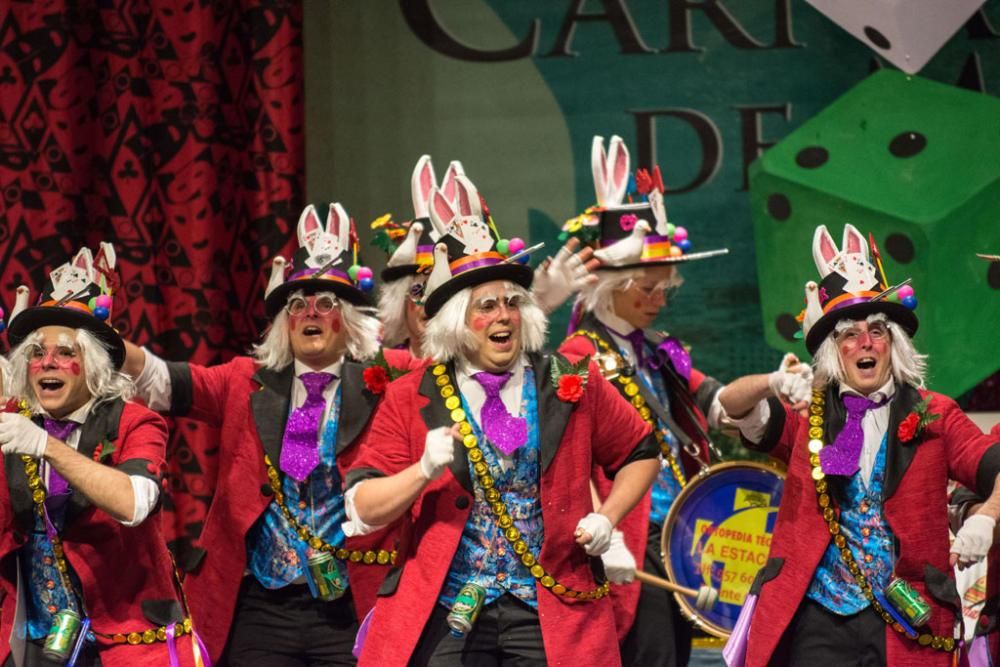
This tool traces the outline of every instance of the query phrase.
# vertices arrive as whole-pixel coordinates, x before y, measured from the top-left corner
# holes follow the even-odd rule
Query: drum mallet
[[[708,586],[701,586],[697,590],[679,585],[666,579],[661,578],[641,570],[636,570],[635,578],[644,583],[648,584],[695,599],[696,608],[703,611],[711,609],[718,600],[718,590]]]

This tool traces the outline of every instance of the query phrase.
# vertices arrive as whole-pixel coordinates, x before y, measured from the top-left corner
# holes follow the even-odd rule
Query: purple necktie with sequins
[[[472,376],[483,388],[486,394],[486,400],[482,408],[480,418],[482,430],[487,439],[508,456],[527,442],[527,423],[524,418],[512,416],[507,410],[500,396],[500,391],[512,375],[511,372],[496,374],[484,371],[476,373]]]
[[[46,432],[53,437],[65,443],[75,428],[79,426],[77,422],[66,420],[58,420],[44,416],[43,427]],[[70,492],[68,482],[61,474],[57,472],[53,466],[49,465],[49,476],[47,497],[66,495]]]
[[[838,475],[853,475],[859,468],[859,461],[864,439],[864,434],[862,428],[862,419],[867,411],[884,405],[889,399],[885,398],[879,402],[873,401],[863,397],[851,394],[844,394],[842,398],[847,411],[847,418],[844,426],[832,444],[823,448],[820,453],[821,467],[824,473]]]
[[[304,481],[319,463],[319,453],[318,444],[319,428],[326,406],[322,391],[338,376],[324,372],[307,372],[298,376],[307,390],[307,396],[303,404],[292,412],[285,428],[280,459],[280,469],[291,477],[300,482]]]

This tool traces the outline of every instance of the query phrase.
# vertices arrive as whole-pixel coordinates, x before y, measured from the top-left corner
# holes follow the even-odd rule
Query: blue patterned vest
[[[487,593],[483,604],[489,604],[508,592],[537,609],[535,580],[514,552],[498,527],[490,505],[486,500],[470,460],[469,467],[475,490],[475,498],[439,599],[440,604],[449,608],[463,585],[471,582],[483,587]],[[529,426],[527,443],[514,452],[512,465],[505,469],[500,464],[501,458],[492,445],[482,447],[485,461],[510,514],[532,553],[539,554],[543,541],[543,528],[541,507],[539,499],[540,479],[537,395],[533,370],[525,368],[520,415],[526,419]],[[480,426],[463,397],[462,404],[479,442],[485,442]]]
[[[34,522],[32,531],[27,542],[19,551],[19,565],[21,569],[22,581],[26,583],[26,603],[27,635],[29,639],[43,639],[48,635],[54,615],[62,609],[70,609],[83,616],[75,593],[67,594],[56,565],[52,544],[46,533],[43,519],[33,511]],[[57,530],[61,533],[69,495],[58,509],[50,511],[50,518]],[[76,590],[80,590],[80,582],[70,567],[70,579]]]
[[[344,536],[341,526],[346,517],[342,489],[342,479],[336,464],[335,452],[340,404],[340,386],[338,386],[319,442],[320,462],[306,480],[300,483],[286,475],[282,475],[282,488],[286,505],[298,521],[313,534],[336,546],[343,545]],[[297,536],[284,517],[276,502],[272,502],[247,533],[248,568],[264,588],[277,589],[286,586],[304,574],[308,558],[317,552]],[[346,583],[346,568],[341,567],[341,573]]]
[[[841,530],[854,557],[874,590],[881,591],[887,586],[892,576],[894,555],[893,546],[894,537],[882,512],[882,491],[884,482],[887,442],[887,435],[882,439],[872,472],[869,486],[865,487],[860,470],[854,474],[846,488],[841,507],[839,521]],[[855,614],[870,604],[841,558],[839,550],[831,540],[815,573],[806,595],[832,612],[843,616]]]
[[[663,525],[674,501],[681,490],[681,486],[674,476],[672,470],[661,458],[661,469],[651,488],[651,502],[650,521],[659,526]],[[647,390],[653,394],[667,412],[670,408],[670,402],[664,379],[661,372],[642,370],[635,375],[643,384]],[[679,463],[680,459],[679,445],[674,433],[660,420],[656,418],[656,426],[665,436],[665,440],[669,445]],[[648,358],[652,357],[653,351],[647,341],[645,345],[644,355]],[[626,354],[624,350],[619,351]]]

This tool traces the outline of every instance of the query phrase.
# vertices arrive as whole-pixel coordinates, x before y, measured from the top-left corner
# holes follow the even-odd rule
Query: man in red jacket
[[[76,665],[163,665],[173,657],[188,665],[194,664],[190,618],[186,613],[158,517],[151,516],[158,506],[167,435],[163,418],[128,400],[134,390],[131,381],[118,371],[125,357],[123,342],[110,325],[115,258],[111,246],[103,243],[95,263],[88,248],[80,251],[71,262],[53,270],[39,306],[27,308],[28,289],[21,286],[7,335],[13,347],[5,392],[15,397],[0,416],[0,440],[4,457],[0,492],[0,656],[5,664],[34,665],[64,664],[44,656],[42,650],[61,639],[63,650],[81,649]]]
[[[297,229],[300,246],[287,281],[284,261],[276,259],[264,303],[272,325],[252,357],[239,357],[217,367],[165,362],[131,345],[129,369],[152,408],[201,420],[219,428],[220,475],[194,558],[180,565],[186,570],[185,589],[213,659],[224,652],[233,665],[302,665],[317,662],[349,664],[358,621],[374,604],[374,594],[394,556],[391,531],[345,541],[343,533],[342,473],[351,465],[372,413],[386,386],[385,368],[363,363],[377,354],[378,322],[363,311],[372,282],[370,269],[354,266],[354,236],[350,220],[340,204],[331,204],[324,224],[313,205],[304,210]]]
[[[427,287],[426,311],[429,319],[422,346],[436,362],[391,384],[348,479],[347,506],[353,529],[362,532],[405,515],[408,523],[396,568],[382,586],[361,656],[361,664],[485,664],[510,661],[522,664],[567,664],[572,658],[617,663],[614,620],[603,576],[594,576],[615,524],[642,497],[658,468],[651,430],[590,364],[574,364],[537,354],[544,340],[545,318],[529,292],[532,270],[496,251],[498,240],[479,217],[452,210],[444,197],[431,203],[431,214],[448,230],[461,230],[461,239],[449,233],[441,237]],[[596,512],[592,507],[587,478],[594,463],[616,480],[610,495]]]
[[[1000,447],[995,436],[986,435],[947,397],[923,389],[925,357],[917,353],[910,339],[918,327],[910,294],[888,283],[877,257],[873,266],[866,240],[852,225],[846,225],[839,249],[823,225],[814,234],[813,253],[821,283],[807,283],[803,326],[816,377],[807,417],[771,398],[766,376],[747,376],[729,384],[719,397],[728,414],[736,418],[747,444],[789,465],[768,561],[750,591],[758,596],[745,646],[746,665],[882,664],[927,667],[952,665],[956,614],[962,613],[950,565],[979,560],[986,555],[1000,511]],[[949,477],[989,498],[981,513],[969,518],[949,547],[947,493]],[[726,652],[741,646],[734,635]]]

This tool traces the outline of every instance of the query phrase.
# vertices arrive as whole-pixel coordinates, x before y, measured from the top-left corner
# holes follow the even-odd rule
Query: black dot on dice
[[[826,163],[829,157],[828,151],[824,148],[820,146],[809,146],[799,151],[796,156],[795,161],[801,167],[809,169],[817,168]]]
[[[917,132],[907,131],[897,135],[890,141],[889,150],[892,155],[899,158],[907,158],[912,157],[923,151],[927,144],[927,138],[922,134]]]
[[[987,280],[990,287],[997,290],[1000,290],[1000,262],[991,261],[987,273]]]
[[[881,49],[886,50],[891,49],[891,43],[880,31],[870,26],[866,26],[863,30],[864,34],[872,44]]]
[[[778,332],[782,337],[791,342],[795,342],[798,340],[795,337],[796,333],[800,331],[800,325],[793,315],[786,313],[782,313],[775,319],[775,325]]]
[[[767,204],[767,209],[770,216],[779,221],[787,220],[791,214],[791,206],[787,197],[782,194],[773,194],[768,197]]]
[[[913,244],[909,237],[903,234],[894,233],[887,237],[885,246],[886,250],[893,259],[902,264],[908,264],[913,260],[915,252]]]

